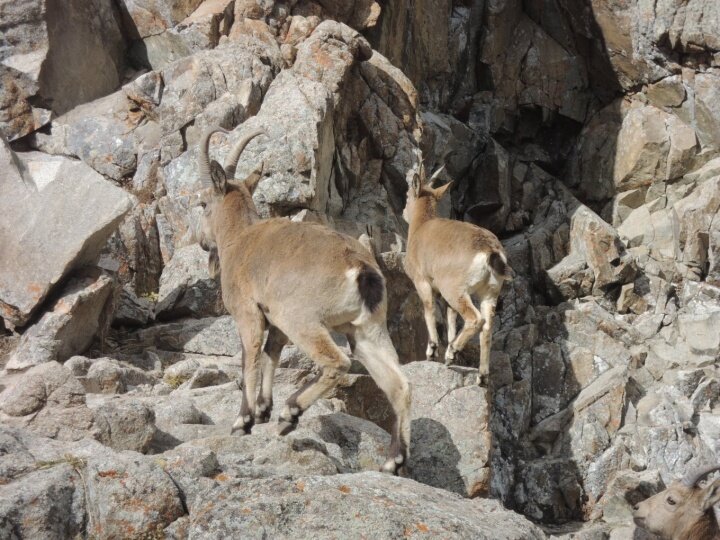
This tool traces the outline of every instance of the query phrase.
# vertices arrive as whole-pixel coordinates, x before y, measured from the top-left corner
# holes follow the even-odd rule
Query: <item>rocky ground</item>
[[[71,0],[0,0],[0,253],[0,537],[21,538],[399,537],[428,535],[465,538],[651,538],[631,525],[631,506],[690,469],[720,460],[720,16],[711,1],[495,0],[396,2],[313,0]],[[254,197],[263,214],[318,221],[355,236],[369,230],[388,284],[390,331],[414,390],[411,458],[405,478],[376,474],[389,441],[390,407],[368,375],[356,364],[333,395],[310,408],[295,433],[280,439],[271,424],[257,426],[249,437],[230,436],[242,385],[239,338],[196,240],[197,139],[213,123],[232,131],[214,138],[210,155],[220,159],[245,132],[262,125],[269,135],[251,141],[238,167],[238,177],[265,162],[264,177]],[[444,179],[456,181],[442,213],[487,227],[501,237],[517,277],[503,291],[493,343],[490,388],[474,386],[479,345],[472,343],[454,368],[422,361],[427,337],[418,299],[402,270],[406,226],[401,217],[408,180],[423,162],[427,170],[446,163]],[[300,350],[287,346],[276,377],[274,403],[281,403],[315,368]]]

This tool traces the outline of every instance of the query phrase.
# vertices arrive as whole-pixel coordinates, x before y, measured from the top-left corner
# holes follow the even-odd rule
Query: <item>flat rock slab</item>
[[[108,238],[131,207],[131,200],[123,190],[113,185],[84,163],[64,157],[32,152],[15,155],[3,141],[0,145],[0,165],[6,178],[0,185],[0,213],[3,217],[0,231],[0,315],[12,324],[18,326],[24,325],[56,283],[72,269],[93,261]]]
[[[314,476],[292,480],[283,478],[232,481],[219,485],[191,515],[187,530],[188,537],[198,539],[223,537],[252,538],[408,538],[421,537],[509,540],[525,540],[546,538],[542,531],[523,517],[506,510],[496,501],[479,499],[467,500],[443,490],[425,486],[411,480],[393,477],[376,472],[326,476]]]

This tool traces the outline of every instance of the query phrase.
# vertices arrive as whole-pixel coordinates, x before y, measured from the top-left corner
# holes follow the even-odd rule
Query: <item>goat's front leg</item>
[[[255,412],[255,423],[259,424],[268,422],[270,418],[273,405],[272,392],[274,375],[283,347],[288,342],[287,338],[280,330],[273,326],[270,326],[266,342],[262,356],[262,383],[260,395],[257,401]]]
[[[477,383],[481,386],[484,382],[487,386],[489,383],[489,369],[493,324],[495,313],[497,297],[487,298],[482,300],[480,308],[484,322],[480,335],[480,359]]]
[[[342,376],[349,370],[351,362],[345,353],[334,342],[329,332],[324,326],[318,324],[303,329],[299,332],[288,332],[288,337],[316,363],[321,367],[321,373],[315,378],[307,383],[288,398],[278,421],[278,430],[280,435],[285,435],[296,429],[300,415],[317,400],[325,395],[336,386]]]
[[[239,330],[243,349],[243,393],[240,413],[232,428],[232,433],[242,430],[243,434],[249,434],[254,424],[254,415],[257,393],[258,361],[263,340],[265,319],[260,309],[255,305],[247,305],[238,310],[235,320]]]
[[[436,359],[439,339],[436,324],[434,310],[434,299],[432,287],[429,282],[424,281],[415,283],[416,289],[423,305],[424,315],[429,337],[428,344],[426,350],[426,359],[430,361]]]

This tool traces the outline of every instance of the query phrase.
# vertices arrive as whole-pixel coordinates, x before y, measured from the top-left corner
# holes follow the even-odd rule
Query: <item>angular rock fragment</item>
[[[85,164],[62,157],[31,152],[15,155],[5,143],[0,143],[0,160],[7,173],[0,189],[0,212],[5,226],[0,231],[0,250],[4,254],[0,261],[0,308],[3,317],[13,325],[20,326],[25,324],[51,290],[70,270],[94,261],[103,245],[130,207],[130,199],[121,189],[112,185]]]
[[[96,271],[89,271],[87,277],[77,277],[68,281],[58,298],[48,308],[41,318],[24,333],[6,366],[9,371],[17,371],[46,362],[57,361],[61,362],[75,355],[83,353],[91,344],[96,335],[106,330],[108,326],[115,285],[112,278]]]

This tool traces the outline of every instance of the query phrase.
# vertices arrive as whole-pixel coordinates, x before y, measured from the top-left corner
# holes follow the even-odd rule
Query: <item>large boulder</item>
[[[110,0],[73,0],[62,2],[51,0],[2,1],[3,36],[0,48],[0,77],[3,82],[0,92],[0,134],[9,140],[17,139],[45,125],[53,113],[62,114],[77,105],[110,93],[119,87],[125,66],[125,43],[114,3]]]
[[[474,378],[450,369],[439,363],[423,361],[406,364],[403,369],[413,388],[412,418],[412,438],[409,463],[411,477],[429,485],[446,489],[470,497],[488,494],[490,474],[489,463],[491,436],[489,429],[489,400],[487,390],[469,382]]]
[[[0,249],[3,255],[0,265],[0,308],[5,319],[15,326],[24,325],[51,290],[71,269],[94,261],[103,245],[130,207],[130,199],[121,189],[112,185],[85,164],[62,157],[31,152],[15,155],[5,143],[0,143],[0,160],[6,173],[5,180],[0,187],[0,212],[6,225],[0,232]],[[61,227],[62,235],[57,235]]]
[[[87,439],[76,442],[60,442],[33,434],[25,430],[0,427],[0,476],[4,484],[0,499],[0,531],[5,537],[28,536],[35,538],[54,538],[72,535],[88,535],[117,538],[152,536],[183,514],[183,505],[178,489],[169,475],[165,473],[155,458],[146,458],[134,452],[117,453],[95,441]]]
[[[678,117],[677,112],[673,114],[653,105],[637,100],[628,101],[618,100],[597,113],[584,128],[572,157],[568,182],[579,190],[582,196],[590,200],[601,201],[612,198],[615,194],[638,188],[644,188],[657,181],[673,181],[692,169],[696,155],[700,150],[694,124]]]
[[[92,432],[94,425],[94,414],[86,407],[85,392],[81,384],[68,369],[56,362],[47,362],[30,369],[0,394],[0,409],[4,414],[3,423],[7,425],[25,427],[34,432],[46,437],[72,441],[81,439]]]
[[[160,289],[158,295],[158,302],[155,309],[156,318],[161,320],[185,317],[189,316],[196,317],[218,316],[226,313],[222,299],[218,281],[210,277],[208,266],[208,255],[197,243],[188,246],[177,249],[172,258],[163,270],[160,280]]]
[[[112,399],[91,406],[94,415],[96,431],[95,438],[105,445],[116,450],[130,450],[138,452],[146,452],[149,448],[155,434],[154,411],[146,405],[133,400]]]

